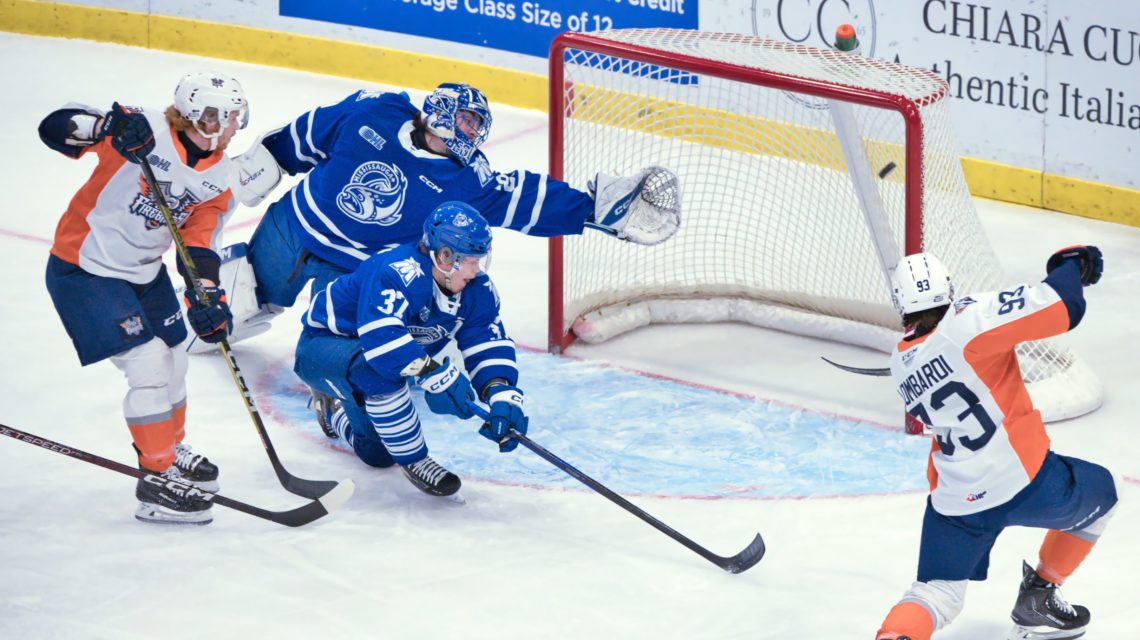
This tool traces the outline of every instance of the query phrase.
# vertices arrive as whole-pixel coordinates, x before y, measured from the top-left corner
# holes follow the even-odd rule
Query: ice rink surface
[[[914,576],[923,504],[926,439],[902,435],[899,400],[886,380],[843,374],[819,360],[819,355],[861,366],[885,366],[882,353],[738,325],[647,327],[598,346],[572,347],[569,359],[545,355],[546,241],[499,231],[491,274],[502,294],[504,323],[521,347],[521,386],[528,392],[533,439],[721,556],[735,554],[759,531],[769,546],[762,563],[742,575],[728,575],[523,449],[502,456],[469,425],[423,415],[432,455],[464,477],[464,506],[422,496],[395,470],[372,470],[319,432],[305,406],[304,388],[290,371],[300,308],[293,309],[267,334],[236,346],[235,353],[283,463],[294,474],[312,479],[354,479],[357,493],[338,513],[301,529],[288,529],[217,506],[209,527],[162,528],[134,521],[133,479],[4,438],[0,452],[0,638],[634,638],[867,639]],[[126,463],[135,462],[120,410],[125,383],[109,361],[81,368],[43,285],[43,269],[57,219],[95,161],[71,161],[41,145],[35,131],[41,117],[66,103],[168,105],[176,79],[190,71],[217,69],[238,77],[251,101],[251,126],[231,146],[242,151],[262,132],[365,86],[356,81],[106,44],[0,34],[1,171],[6,197],[0,217],[3,305],[0,317],[0,423]],[[1140,314],[1140,229],[978,199],[981,221],[1012,282],[1040,280],[1048,254],[1071,243],[1096,243],[1106,255],[1105,279],[1088,291],[1089,311],[1080,328],[1063,338],[1102,379],[1106,398],[1098,412],[1049,427],[1056,451],[1102,463],[1120,476],[1121,505],[1103,540],[1064,590],[1069,600],[1092,609],[1091,640],[1134,638],[1140,607],[1133,580],[1140,570],[1136,424],[1140,411],[1140,352],[1135,325]],[[195,355],[189,371],[189,443],[220,466],[223,495],[281,511],[304,502],[280,488],[222,358]],[[1011,529],[995,545],[988,581],[971,584],[964,613],[938,639],[1004,639],[1024,557],[1034,563],[1042,531]],[[545,169],[546,115],[493,104],[496,126],[485,148],[494,168]],[[227,228],[226,243],[247,240],[264,208],[238,211]]]

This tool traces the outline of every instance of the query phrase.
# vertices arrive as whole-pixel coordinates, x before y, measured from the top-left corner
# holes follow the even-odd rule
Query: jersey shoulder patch
[[[423,268],[417,259],[412,256],[407,257],[407,258],[390,263],[389,267],[395,271],[399,276],[404,286],[407,287],[418,278],[424,275]]]

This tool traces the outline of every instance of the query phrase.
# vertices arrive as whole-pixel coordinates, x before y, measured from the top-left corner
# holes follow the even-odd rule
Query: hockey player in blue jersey
[[[506,452],[518,446],[508,435],[511,430],[526,434],[528,421],[518,380],[515,349],[500,320],[498,293],[483,269],[491,251],[491,234],[487,221],[471,205],[448,201],[435,208],[421,226],[421,239],[371,256],[357,270],[313,291],[296,350],[295,372],[313,390],[319,406],[318,418],[327,436],[344,438],[363,462],[379,468],[399,464],[413,485],[430,494],[444,496],[456,493],[461,479],[431,459],[408,385],[412,378],[423,388],[427,405],[433,412],[467,419],[474,416],[468,404],[477,397],[489,405],[491,419],[478,431]],[[435,359],[453,340],[461,353],[466,374],[447,357]]]
[[[303,179],[269,207],[249,243],[248,254],[259,297],[250,317],[236,318],[231,343],[264,330],[272,314],[292,305],[311,279],[315,292],[340,275],[350,272],[375,252],[418,239],[427,215],[444,201],[466,201],[482,213],[491,225],[543,237],[582,233],[589,226],[632,242],[649,245],[665,241],[678,229],[680,220],[679,186],[675,175],[660,167],[649,167],[627,178],[598,174],[586,193],[545,175],[518,170],[507,173],[495,172],[479,148],[490,134],[493,119],[485,95],[466,84],[441,84],[418,109],[405,94],[359,90],[338,103],[309,111],[282,128],[268,133],[246,156],[255,155],[263,161],[263,172],[250,171],[265,185],[276,185],[282,170],[290,175],[305,174]],[[243,307],[232,292],[231,304],[236,316]]]

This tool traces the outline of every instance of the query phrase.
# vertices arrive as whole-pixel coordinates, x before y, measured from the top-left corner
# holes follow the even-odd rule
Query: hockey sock
[[[387,396],[376,395],[370,396],[366,399],[365,407],[371,423],[387,450],[397,464],[410,464],[424,458],[428,450],[423,436],[419,419],[412,401],[410,392],[406,386],[398,392]]]
[[[934,627],[934,623],[928,610],[917,602],[905,601],[897,604],[890,610],[876,636],[876,640],[891,640],[900,636],[905,636],[913,640],[930,640]]]
[[[1037,574],[1043,579],[1055,584],[1062,584],[1079,566],[1094,546],[1095,540],[1089,540],[1056,530],[1050,530],[1046,535],[1039,552],[1040,561],[1036,570]]]
[[[175,459],[174,447],[175,443],[175,428],[173,419],[167,417],[162,420],[141,424],[128,423],[139,458],[139,462],[142,467],[153,472],[161,473],[167,470]]]
[[[184,398],[180,403],[175,405],[172,410],[172,418],[174,426],[174,443],[180,443],[184,440],[185,434],[186,410],[186,402]]]

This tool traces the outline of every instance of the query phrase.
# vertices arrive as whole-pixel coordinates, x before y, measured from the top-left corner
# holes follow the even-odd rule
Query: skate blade
[[[1060,630],[1052,627],[1044,626],[1038,626],[1028,627],[1015,624],[1008,637],[1011,640],[1070,640],[1083,637],[1088,626],[1077,629],[1067,630]]]
[[[441,498],[446,501],[459,506],[465,505],[467,503],[465,498],[458,492],[448,496],[442,496]]]
[[[196,525],[200,526],[210,524],[213,520],[210,510],[187,512],[172,511],[155,504],[140,502],[135,513],[135,518],[143,522],[167,525]]]

